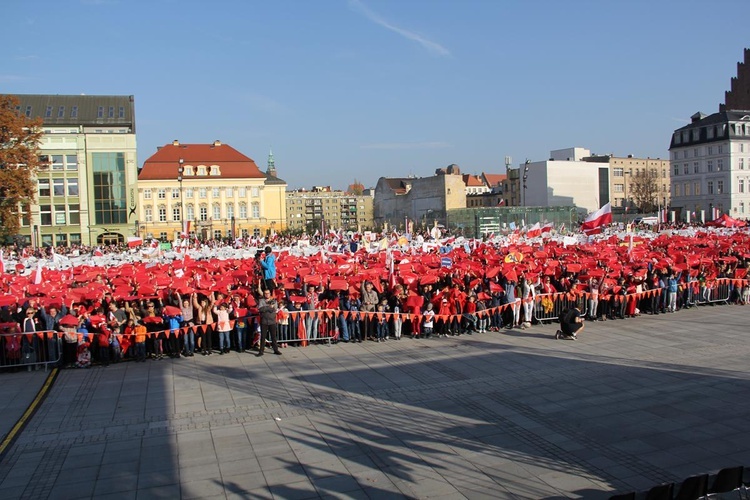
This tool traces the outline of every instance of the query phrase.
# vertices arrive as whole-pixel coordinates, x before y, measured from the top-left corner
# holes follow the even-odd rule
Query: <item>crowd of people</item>
[[[31,273],[5,274],[5,295],[0,296],[0,366],[33,366],[45,362],[71,367],[105,366],[127,359],[140,362],[236,352],[263,355],[268,345],[277,356],[286,348],[321,342],[381,342],[499,332],[512,328],[525,328],[538,321],[556,321],[558,316],[604,321],[630,318],[643,314],[664,314],[702,303],[748,303],[750,291],[745,278],[750,260],[750,237],[745,230],[709,230],[691,229],[646,235],[611,234],[597,239],[573,242],[552,235],[531,239],[511,235],[481,240],[454,238],[418,242],[397,234],[374,240],[370,244],[332,241],[297,249],[291,239],[284,247],[267,245],[246,259],[190,259],[188,254],[168,262],[134,262],[108,268],[44,269],[42,283],[29,284]],[[573,335],[582,327],[565,325],[560,333]]]

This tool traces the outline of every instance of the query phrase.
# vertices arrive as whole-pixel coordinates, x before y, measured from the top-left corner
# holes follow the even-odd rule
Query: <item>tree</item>
[[[646,169],[636,171],[631,177],[629,186],[629,190],[632,194],[633,199],[635,204],[642,213],[649,213],[657,210],[657,202],[659,194],[659,190],[658,178],[656,172]]]
[[[348,194],[355,195],[359,196],[363,194],[364,190],[365,189],[363,184],[361,183],[355,178],[353,183],[348,186],[347,192]]]
[[[19,102],[15,96],[7,95],[0,95],[0,238],[16,235],[20,228],[19,207],[31,204],[34,200],[36,192],[36,173],[40,165],[39,154],[39,146],[42,134],[42,119],[29,119],[17,110]]]

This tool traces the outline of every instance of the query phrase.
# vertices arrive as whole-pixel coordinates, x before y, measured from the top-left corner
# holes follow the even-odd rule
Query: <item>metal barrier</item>
[[[62,356],[62,345],[61,334],[57,332],[44,331],[31,333],[0,333],[0,369],[21,369],[25,368],[30,371],[42,368],[46,371],[49,365],[59,366]]]
[[[563,293],[554,293],[552,294],[541,294],[537,295],[535,301],[534,316],[540,323],[549,322],[557,322],[562,312],[575,306],[580,310],[582,318],[587,315],[587,299],[585,295],[576,295],[572,298],[569,294]]]

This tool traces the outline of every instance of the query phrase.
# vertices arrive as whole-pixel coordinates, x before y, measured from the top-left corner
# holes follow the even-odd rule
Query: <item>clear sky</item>
[[[454,162],[466,173],[505,173],[504,156],[512,156],[514,164],[547,159],[550,150],[576,146],[589,148],[594,153],[667,158],[670,135],[697,111],[716,112],[749,42],[749,0],[575,0],[4,0],[0,63],[0,93],[135,95],[139,165],[168,141],[209,142],[219,139],[254,159],[264,171],[269,149],[273,148],[278,174],[292,189],[317,185],[346,188],[355,178],[373,188],[379,177],[426,176]]]

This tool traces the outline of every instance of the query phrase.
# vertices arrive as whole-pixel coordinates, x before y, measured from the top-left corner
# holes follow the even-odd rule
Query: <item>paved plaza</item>
[[[61,371],[49,394],[0,461],[0,498],[60,499],[85,498],[286,498],[600,498],[734,465],[750,465],[750,349],[748,325],[750,307],[715,306],[629,320],[588,323],[579,341],[554,341],[555,325],[445,339],[409,340],[283,349],[283,356],[240,354],[156,361]],[[31,401],[45,380],[45,372],[0,374],[6,399],[11,392],[19,407]],[[10,408],[2,413],[0,429],[6,434],[21,415]]]

